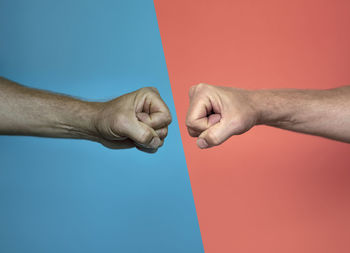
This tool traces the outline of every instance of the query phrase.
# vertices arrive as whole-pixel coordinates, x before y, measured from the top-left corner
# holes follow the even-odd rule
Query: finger
[[[190,87],[189,92],[189,97],[192,98],[194,94],[196,86],[197,85],[194,85]]]
[[[207,112],[204,106],[200,105],[195,105],[197,106],[190,106],[189,110],[187,114],[186,121],[186,125],[187,127],[197,131],[203,131],[207,129],[209,127],[208,124]]]
[[[222,143],[232,136],[232,133],[230,127],[224,121],[220,121],[220,122],[212,126],[205,131],[200,134],[198,138],[197,143],[198,147],[203,148],[201,149],[206,148],[214,146],[216,146]]]
[[[186,126],[190,128],[197,131],[203,131],[205,130],[209,127],[208,120],[207,116],[211,113],[212,109],[212,106],[210,101],[209,98],[205,97],[201,97],[198,95],[194,94],[190,100],[190,104],[186,117]]]
[[[160,96],[158,92],[149,92],[146,97],[143,103],[142,109],[136,113],[139,120],[145,123],[155,129],[159,129],[167,126],[171,123],[172,119],[171,114],[168,107],[167,106]]]
[[[221,114],[211,114],[210,116],[209,114],[208,121],[208,126],[210,127],[214,125],[219,122],[220,122],[221,118]]]
[[[168,129],[169,128],[165,127],[160,129],[155,130],[155,131],[161,140],[165,139],[168,133]]]
[[[136,147],[137,149],[146,153],[156,153],[161,146],[163,146],[164,141],[162,140],[161,139],[161,143],[159,147],[157,148],[149,148],[136,144]]]
[[[159,96],[160,94],[157,88],[152,86],[151,86],[147,88],[151,89],[153,92],[154,92],[158,94]]]
[[[187,128],[188,132],[191,137],[197,137],[202,133],[200,131],[196,131],[190,128]]]
[[[136,117],[142,122],[146,124],[154,129],[160,129],[168,126],[171,122],[171,117],[170,113],[160,112],[155,112],[150,114],[143,112],[138,112],[137,114],[136,112]]]
[[[202,132],[219,122],[221,119],[221,115],[219,114],[212,114],[210,115],[199,119],[193,120],[187,120],[186,123],[187,127],[194,131],[198,132]]]
[[[169,113],[169,110],[166,104],[161,97],[157,89],[153,87],[150,87],[156,90],[156,92],[155,93],[153,89],[151,92],[147,92],[147,93],[143,106],[142,111],[146,112],[146,113],[150,114],[154,112],[160,112]]]
[[[155,130],[142,122],[138,121],[135,117],[135,120],[132,120],[129,125],[130,126],[125,129],[124,128],[123,134],[127,137],[131,139],[136,143],[141,146],[146,148],[150,148],[154,149],[159,147],[161,145],[161,141]]]
[[[149,117],[150,121],[149,124],[155,129],[157,129],[165,127],[169,125],[172,121],[172,117],[169,108],[161,98],[158,92],[157,94],[153,94],[151,97],[151,104],[149,107]]]
[[[111,149],[125,149],[134,148],[135,146],[135,144],[132,140],[128,139],[115,141],[111,140],[109,140],[102,139],[98,141],[104,146]]]
[[[143,148],[143,147],[136,146],[137,149],[143,152],[151,154],[155,153],[159,150],[157,149]]]

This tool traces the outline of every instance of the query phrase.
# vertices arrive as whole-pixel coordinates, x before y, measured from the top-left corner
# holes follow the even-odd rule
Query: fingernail
[[[208,147],[209,146],[205,139],[201,139],[201,138],[197,140],[197,144],[199,148],[204,149]]]
[[[160,138],[158,137],[154,137],[151,141],[149,145],[150,145],[150,147],[154,148],[158,148],[160,146],[161,142]]]

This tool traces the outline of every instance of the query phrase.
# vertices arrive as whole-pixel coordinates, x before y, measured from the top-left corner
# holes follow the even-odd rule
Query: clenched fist
[[[219,145],[232,136],[241,134],[249,130],[255,125],[261,124],[307,134],[315,135],[350,143],[350,86],[345,86],[337,88],[325,90],[276,89],[267,90],[247,90],[235,88],[214,86],[205,84],[199,84],[191,88],[189,93],[190,99],[190,104],[187,116],[186,123],[189,134],[193,137],[198,137],[197,144],[200,148],[206,148]]]
[[[141,150],[149,152],[156,151],[159,147],[163,145],[164,140],[168,132],[168,126],[171,122],[171,115],[167,106],[161,98],[157,89],[152,87],[147,87],[121,96],[112,100],[98,105],[98,110],[93,120],[94,125],[101,143],[108,147],[115,148],[125,148],[135,146]]]
[[[189,92],[190,104],[186,119],[186,123],[189,134],[193,137],[198,137],[197,144],[200,148],[206,148],[218,145],[222,143],[233,135],[238,135],[247,131],[257,123],[258,117],[257,111],[253,106],[250,100],[249,91],[233,88],[213,86],[206,84],[200,84],[191,87]]]
[[[146,152],[155,152],[163,143],[168,131],[168,126],[171,122],[171,116],[168,108],[155,88],[149,87],[140,89],[106,102],[90,102],[59,94],[27,87],[4,78],[0,77],[0,135],[20,135],[61,138],[87,139],[99,142],[110,148],[118,149],[135,147]],[[287,89],[259,90],[250,91],[241,89],[200,84],[190,88],[190,105],[187,116],[186,123],[190,135],[198,138],[197,143],[200,148],[206,148],[219,145],[232,136],[244,133],[257,124],[263,124],[293,131],[315,135],[350,143],[350,85],[326,90],[309,90]]]
[[[115,149],[131,148],[135,147],[146,152],[155,152],[163,143],[168,131],[168,126],[171,122],[171,115],[167,106],[161,98],[157,88],[147,87],[121,96],[106,102],[90,102],[64,95],[26,87],[12,81],[0,77],[0,134],[7,135],[23,135],[62,138],[86,139],[101,143],[107,147]]]

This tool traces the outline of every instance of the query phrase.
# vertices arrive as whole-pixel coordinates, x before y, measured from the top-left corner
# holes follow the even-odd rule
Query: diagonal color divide
[[[114,252],[131,253],[148,252],[152,253],[203,252],[202,244],[180,135],[154,8],[153,1],[110,1],[80,0],[70,1],[20,0],[10,1],[0,2],[0,75],[27,85],[94,100],[110,99],[145,86],[156,86],[173,113],[173,120],[165,145],[154,155],[144,154],[136,150],[109,150],[98,144],[85,141],[48,139],[24,137],[0,137],[0,252],[56,253],[79,253]]]

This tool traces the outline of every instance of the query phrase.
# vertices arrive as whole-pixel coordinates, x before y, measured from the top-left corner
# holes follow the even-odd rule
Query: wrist
[[[305,97],[305,94],[301,91],[291,89],[279,90],[265,90],[257,90],[251,91],[251,99],[253,106],[257,112],[257,124],[262,125],[262,124],[267,125],[273,126],[282,127],[293,125],[298,123],[295,118],[298,110],[297,106],[299,103],[298,98],[302,96]],[[303,99],[305,99],[309,101],[309,97]]]
[[[100,139],[100,135],[96,127],[96,119],[101,107],[102,103],[98,102],[79,101],[78,110],[74,114],[74,119],[71,125],[71,134],[76,138],[97,141]]]
[[[278,123],[276,122],[282,122],[286,120],[284,116],[279,113],[280,109],[280,105],[281,101],[279,101],[275,94],[270,90],[253,90],[249,92],[250,94],[250,98],[251,104],[255,111],[257,116],[257,125],[273,125]]]
[[[264,95],[262,90],[247,90],[249,104],[252,109],[253,109],[255,117],[256,117],[256,125],[259,125],[264,124],[265,120],[266,111],[266,107],[261,104],[265,103],[263,102],[264,98]]]

